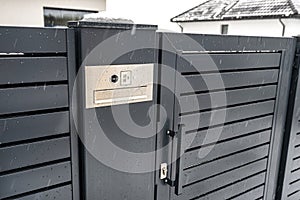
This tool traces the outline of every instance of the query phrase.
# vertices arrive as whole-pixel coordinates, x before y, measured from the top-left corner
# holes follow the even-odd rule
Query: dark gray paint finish
[[[161,163],[167,163],[171,161],[172,147],[173,142],[171,138],[166,135],[167,130],[174,130],[174,122],[173,118],[174,110],[175,99],[173,97],[175,89],[175,70],[171,73],[168,68],[173,68],[176,64],[176,54],[166,51],[160,52],[159,79],[160,77],[159,83],[161,83],[159,97],[159,104],[163,107],[165,111],[167,116],[165,116],[164,112],[160,112],[158,109],[158,119],[157,126],[160,131],[157,135],[157,149],[160,149],[162,151],[157,151],[156,158],[156,168],[159,169]],[[157,186],[156,191],[156,199],[169,199],[169,186],[163,182],[160,178],[160,172],[157,170],[155,178]],[[159,48],[163,48],[167,41],[162,39],[160,34],[158,34],[159,42]]]
[[[290,82],[292,74],[292,65],[294,57],[295,49],[295,45],[296,43],[294,38],[292,41],[294,42],[282,50],[281,65],[280,69],[279,84],[277,94],[275,109],[275,115],[273,123],[273,134],[271,140],[270,155],[269,157],[270,161],[268,164],[268,168],[269,172],[267,175],[266,188],[264,194],[267,200],[276,198],[276,184],[278,180],[281,161],[280,160],[281,150],[278,146],[282,146],[283,142],[284,134],[284,129],[285,129],[284,125],[286,122],[285,116],[287,112],[288,104],[288,99],[289,93],[291,86]]]
[[[14,170],[20,168],[43,163],[55,160],[64,159],[70,157],[70,149],[65,147],[70,146],[70,137],[65,137],[63,138],[55,139],[43,141],[24,144],[13,146],[2,148],[0,148],[0,155],[1,159],[0,168],[0,172],[4,172],[10,170]]]
[[[279,67],[280,59],[281,56],[280,53],[254,53],[232,54],[213,54],[209,56],[205,54],[200,55],[195,53],[194,54],[186,54],[179,58],[178,59],[178,71],[182,73],[187,72],[208,72],[213,71],[217,68],[218,71],[252,69],[261,69]]]
[[[282,168],[280,172],[282,179],[278,181],[278,191],[277,198],[292,200],[293,199],[299,199],[300,193],[299,194],[300,188],[299,181],[300,177],[299,170],[300,165],[298,144],[300,143],[299,137],[300,127],[299,115],[300,101],[300,81],[299,77],[300,59],[300,39],[297,37],[296,54],[294,59],[293,70],[293,75],[291,81],[292,88],[289,95],[289,109],[286,118],[287,122],[285,128],[285,144],[283,145],[282,156],[281,163],[282,161]]]
[[[203,44],[208,45],[207,49],[212,50],[222,50],[228,48],[233,50],[237,50],[242,51],[246,49],[247,50],[284,50],[289,45],[293,46],[292,44],[292,40],[290,39],[285,39],[265,38],[258,38],[238,37],[234,37],[230,36],[226,37],[220,36],[210,36],[192,35],[192,36]],[[280,110],[277,112],[280,115],[284,114],[285,106],[283,105],[278,106],[278,101],[284,102],[286,98],[285,94],[287,93],[289,87],[286,83],[288,82],[288,78],[290,74],[289,63],[291,59],[289,58],[291,57],[289,53],[291,53],[293,49],[292,47],[285,55],[287,55],[282,63],[282,66],[286,67],[285,72],[286,73],[281,76],[280,82],[280,84],[282,80],[282,84],[279,85],[280,89],[280,94],[279,94],[277,100],[276,109]],[[255,189],[258,183],[262,184],[264,183],[263,178],[264,180],[264,173],[262,174],[253,176],[256,178],[255,181],[249,183],[246,178],[246,180],[244,184],[248,187],[237,186],[232,188],[232,194],[239,195],[241,191],[248,189],[253,189],[253,191],[260,191],[261,188]],[[280,123],[275,123],[277,127],[273,129],[275,130],[276,129],[277,136],[273,138],[273,141],[275,141],[275,146],[272,142],[272,144],[276,149],[276,144],[280,144],[281,141],[280,136],[280,131],[278,131],[281,127],[283,123],[280,116],[279,117],[275,114],[276,119],[275,120]],[[261,64],[263,68],[275,67],[277,68],[276,64],[279,57],[280,53],[268,53],[268,54],[267,58],[269,56],[274,58],[274,63],[269,63],[263,62],[263,64]],[[249,95],[250,100],[262,100],[265,98],[274,98],[270,96],[274,95],[273,94],[275,85],[273,86],[274,85],[270,86],[266,86],[268,87],[272,87],[274,88],[269,91],[273,91],[268,95],[264,96],[260,99],[258,98],[259,93],[257,93],[252,96]],[[166,106],[168,108],[167,111],[169,117],[172,118],[173,114],[173,112],[168,109],[173,109],[172,102],[174,103],[172,98],[167,100],[163,99],[160,101],[166,104],[171,104]],[[225,195],[229,193],[224,189],[221,189],[217,191],[219,192],[207,194],[209,195],[206,197],[213,196],[211,199],[217,199],[222,195],[227,196]],[[169,121],[167,125],[165,125],[164,130],[163,128],[162,134],[164,134],[166,129],[176,129],[177,123],[177,121],[173,127],[173,120],[168,119]],[[184,46],[183,50],[192,50],[196,49],[192,46],[188,46],[187,44],[180,43],[183,42],[179,40],[176,42],[180,45],[179,46],[183,45]],[[123,56],[116,61],[115,63],[121,63],[126,62],[132,54],[130,54],[130,56],[128,55]],[[144,57],[138,58],[138,56],[134,56],[133,61],[134,62],[139,61],[137,60],[141,59],[140,62],[144,62],[149,61],[148,58]],[[278,153],[274,152],[271,156],[275,158],[269,163],[269,167],[270,166],[274,164],[271,162],[278,162],[278,158],[276,161],[276,157]],[[158,139],[158,143],[163,146],[166,142],[166,137],[162,135],[163,139]],[[228,101],[232,104],[239,103],[247,103],[247,101],[242,101],[244,100],[234,102],[237,99],[232,97],[232,101]],[[274,181],[272,179],[276,180],[276,176],[272,177],[272,175],[273,174],[276,174],[276,169],[272,169],[273,173],[267,176],[271,177],[270,182]],[[105,53],[104,58],[102,58],[105,62],[103,63],[109,62],[111,61],[109,56]],[[139,151],[140,148],[141,149],[142,144],[141,142],[140,146],[134,147],[129,147],[132,152],[132,150]],[[253,195],[249,192],[244,195],[249,194],[259,198],[261,193],[259,192],[253,192]],[[91,59],[91,63],[98,63],[99,59],[99,58],[94,57],[94,59]],[[161,198],[164,199],[169,194],[165,194],[163,195],[157,195]],[[116,136],[116,143],[120,143],[118,145],[122,146],[121,140],[118,140]],[[93,169],[92,170],[96,171],[100,165],[96,164],[94,165],[96,169],[91,168]],[[91,31],[90,33],[95,35],[97,37],[99,36],[97,32],[95,32]],[[161,184],[157,191],[161,191],[161,188],[166,187],[166,185],[162,186]],[[124,177],[131,179],[131,183],[133,182],[135,177],[130,177],[132,176],[128,177]],[[248,67],[252,67],[256,68],[256,66],[254,65],[248,64],[250,65],[244,65]],[[160,160],[163,161],[164,157],[165,156],[158,155],[157,157],[163,158]],[[249,63],[254,62],[254,58],[250,58]],[[111,174],[115,173],[116,177],[120,177],[120,174],[113,172]],[[165,95],[166,90],[162,89],[161,93]],[[209,105],[207,105],[202,108],[206,109],[209,108]],[[137,180],[145,179],[144,178],[144,177],[138,177]],[[162,183],[158,180],[156,180],[157,185]],[[284,69],[280,68],[280,73],[282,73]],[[167,95],[166,94],[167,98],[172,97],[172,95]],[[192,108],[189,108],[188,112],[193,111]],[[76,143],[76,139],[74,139],[74,135],[72,141]],[[142,51],[138,53],[139,56],[139,54],[143,55],[143,51]],[[272,186],[271,187],[267,187],[271,190],[274,190]],[[76,152],[76,147],[72,146],[74,152],[74,149]],[[225,44],[229,45],[225,47],[221,46],[223,45]],[[226,63],[226,59],[224,57],[224,64]],[[270,190],[265,190],[267,194]],[[221,195],[219,196],[215,196],[213,195],[217,194]],[[240,183],[236,183],[236,186],[237,185],[243,182],[238,182]],[[137,196],[137,198],[141,198],[142,196]],[[150,50],[147,52],[151,54],[151,51]],[[150,174],[149,177],[153,176],[153,174]],[[174,61],[169,61],[167,62],[171,63]],[[276,78],[279,74],[275,74]],[[153,147],[153,143],[151,143],[152,149]],[[122,147],[126,148],[126,144]],[[91,161],[92,165],[90,166],[93,166],[93,161]],[[273,195],[271,191],[270,196]],[[276,84],[277,80],[273,83]],[[208,37],[211,40],[207,40]],[[167,74],[170,78],[170,74]],[[91,160],[94,158],[88,158]],[[104,168],[106,167],[104,166],[100,166]],[[229,189],[232,186],[228,186]],[[124,191],[124,194],[126,194],[126,191]],[[142,195],[142,192],[138,194]],[[69,75],[72,76],[70,73],[69,71]],[[7,123],[6,122],[3,120],[1,121]],[[166,59],[167,60],[168,59],[164,58],[162,60]],[[71,131],[72,129],[72,124],[71,126]],[[157,164],[161,163],[159,161]],[[146,187],[145,185],[141,187]],[[165,74],[164,74],[165,77],[167,75]],[[262,82],[257,82],[260,83],[264,83]],[[72,133],[77,134],[73,132],[72,130]],[[250,177],[249,179],[253,180]],[[220,60],[220,58],[218,59],[216,60]],[[147,151],[147,149],[143,150]],[[74,157],[76,158],[76,154]],[[96,179],[95,177],[95,181],[97,181]],[[241,198],[244,196],[240,196]],[[16,45],[18,42],[17,40]],[[172,81],[168,82],[171,83]],[[3,124],[4,128],[6,125],[4,127],[4,123]],[[224,138],[226,138],[225,135]],[[76,168],[73,169],[76,170]],[[253,183],[253,185],[250,184]],[[239,190],[236,189],[239,188]],[[283,87],[283,92],[282,90]],[[253,99],[250,98],[252,97]],[[187,111],[186,109],[185,112]],[[119,131],[118,129],[117,132]],[[220,193],[223,192],[225,193]]]
[[[143,30],[136,30],[136,32],[132,32],[132,30],[112,29],[92,28],[82,28],[80,32],[80,39],[81,43],[80,49],[81,49],[79,57],[82,60],[77,64],[80,66],[88,65],[111,64],[134,64],[154,63],[155,52],[156,50],[154,49],[156,44],[155,37],[155,31]],[[86,64],[84,61],[88,55],[88,59]],[[128,52],[133,50],[135,52]],[[99,56],[99,51],[101,53]]]
[[[262,184],[265,182],[266,172],[262,172],[258,174],[245,179],[241,181],[230,185],[226,188],[218,189],[216,192],[212,193],[209,194],[202,198],[199,198],[199,200],[213,200],[220,199],[225,198],[223,199],[228,199],[235,196],[240,194],[241,193],[249,190],[253,188],[258,184]]]
[[[0,192],[0,199],[25,198],[30,199],[39,197],[43,198],[56,197],[72,199],[71,192],[64,189],[50,190],[56,188],[63,187],[71,184],[70,139],[69,135],[70,129],[69,124],[67,72],[67,52],[66,29],[56,29],[20,27],[1,27],[0,30],[0,67],[1,71],[0,80],[0,113],[1,117],[0,122],[0,145],[1,159]],[[61,192],[62,196],[56,192]]]
[[[70,137],[71,149],[72,171],[72,200],[79,200],[80,198],[79,176],[79,142],[78,131],[75,125],[75,119],[73,113],[74,113],[74,109],[76,106],[76,102],[73,101],[73,95],[76,76],[76,62],[75,35],[75,31],[72,29],[68,29],[67,32],[67,51],[68,63],[67,61],[68,69],[68,78],[69,102],[69,106],[71,114],[69,117],[70,121],[71,122],[66,125],[69,125],[70,131]]]
[[[278,172],[279,158],[280,153],[276,147],[281,144],[283,135],[281,133],[284,122],[277,113],[279,109],[281,114],[286,112],[286,107],[285,102],[286,96],[280,96],[288,92],[289,85],[288,81],[291,73],[291,59],[293,55],[294,39],[282,39],[255,37],[223,36],[216,36],[191,34],[187,35],[196,41],[194,44],[188,41],[184,35],[172,33],[162,33],[164,48],[180,55],[177,59],[181,65],[173,66],[174,70],[183,66],[188,68],[184,72],[185,77],[195,77],[193,84],[200,92],[207,92],[207,88],[201,77],[205,76],[210,77],[215,76],[217,81],[220,75],[212,74],[216,69],[211,70],[203,65],[203,74],[196,74],[194,69],[190,67],[179,57],[189,55],[196,61],[195,56],[204,57],[203,54],[223,54],[219,51],[226,51],[226,54],[234,55],[243,52],[247,54],[250,50],[257,53],[273,59],[262,66],[257,62],[258,66],[248,64],[246,59],[244,59],[245,64],[241,64],[241,70],[234,63],[240,63],[242,59],[236,56],[237,60],[232,57],[232,69],[225,58],[224,67],[225,71],[221,71],[221,76],[227,73],[245,74],[252,73],[254,78],[256,76],[261,76],[260,80],[254,82],[246,76],[244,78],[239,76],[229,78],[225,87],[230,87],[232,91],[239,88],[231,88],[234,87],[247,87],[256,85],[260,88],[266,86],[265,79],[273,88],[273,93],[278,81],[280,82],[280,89],[277,89],[277,94],[273,97],[266,95],[265,99],[261,99],[256,103],[250,101],[242,103],[245,104],[227,109],[230,110],[229,117],[227,113],[226,121],[232,123],[236,120],[240,120],[239,117],[247,122],[247,117],[256,117],[262,115],[272,116],[275,110],[276,124],[272,128],[273,133],[270,136],[270,129],[267,139],[262,141],[266,144],[272,142],[270,147],[271,151],[267,158],[271,160],[266,166],[265,171],[268,170],[266,181],[262,180],[252,185],[248,190],[255,189],[264,182],[267,186],[265,193],[266,199],[272,199],[275,193],[275,183],[277,179],[276,173]],[[198,190],[191,190],[189,194],[185,194],[184,189],[182,194],[178,195],[174,194],[176,188],[171,188],[171,198],[182,199],[187,199],[185,195],[191,195],[193,191],[195,196]],[[199,126],[206,130],[211,114],[207,110],[207,116],[201,118]],[[197,123],[193,123],[193,114],[190,119],[180,123],[185,124],[185,122],[191,123],[192,127],[186,126],[185,129],[194,131],[198,127]],[[187,87],[177,84],[182,90],[177,90],[178,93],[183,93],[183,95],[193,95],[192,91],[186,91]],[[220,195],[215,191],[202,197],[207,200],[211,195],[216,199],[224,198]],[[182,119],[187,118],[193,111],[190,104],[187,112],[183,112]],[[248,148],[252,149],[257,145],[261,145],[258,136]],[[180,176],[180,164],[178,169],[175,163],[172,167],[172,177],[175,177],[173,171],[177,170],[176,174]],[[176,125],[177,116],[182,110],[175,108],[175,114],[173,119]],[[204,59],[203,62],[193,62],[194,65],[202,67],[202,63],[210,63]],[[162,101],[171,101],[172,96],[164,96]],[[237,111],[238,107],[245,108],[249,106],[249,111],[246,109],[241,112]],[[239,143],[240,137],[232,141],[232,145]],[[281,51],[288,51],[288,56],[282,56]],[[229,184],[228,187],[222,189],[225,195],[226,188],[231,191]],[[258,105],[265,105],[253,110],[250,107],[254,108]],[[233,97],[229,103],[234,105],[234,99]],[[183,133],[179,132],[180,137],[184,139]],[[264,77],[265,72],[270,74]],[[237,83],[230,85],[234,80]],[[242,192],[237,190],[236,195]],[[275,96],[277,101],[272,101]],[[217,62],[220,67],[223,64]],[[219,123],[213,122],[214,126]],[[280,53],[269,53],[277,51]],[[279,105],[278,101],[284,103]],[[208,103],[204,108],[209,107]],[[250,59],[250,63],[255,61]],[[217,90],[223,88],[213,88]],[[218,110],[215,111],[217,117]],[[221,150],[216,155],[223,152]],[[186,101],[189,98],[184,97]],[[226,70],[226,67],[231,71]],[[279,96],[278,91],[281,91]],[[274,146],[273,141],[276,141]],[[257,92],[257,99],[259,94]],[[220,61],[220,59],[214,59]],[[261,53],[257,52],[264,51]]]
[[[192,95],[184,96],[179,98],[181,109],[181,113],[191,112],[195,111],[196,104],[200,104],[197,107],[202,110],[221,107],[228,106],[250,102],[260,101],[261,100],[275,98],[277,89],[276,85],[269,86],[265,86],[246,88],[242,89],[230,90],[226,92],[226,96],[227,102],[223,102],[222,99],[224,92],[213,92],[201,94],[197,95],[196,97]],[[211,104],[211,99],[219,100],[216,106]]]
[[[190,93],[195,91],[197,92],[211,90],[209,91],[220,89],[225,89],[221,87],[232,88],[246,86],[252,86],[265,84],[276,83],[278,78],[278,70],[263,70],[265,71],[260,71],[238,72],[230,72],[219,74],[206,74],[199,76],[200,75],[187,76],[185,77],[188,82],[183,82],[179,81],[177,88],[177,93]],[[211,84],[208,86],[205,80],[209,83],[213,83],[216,82],[217,84],[221,77],[224,85],[215,84],[215,85]]]
[[[269,145],[265,145],[253,149],[241,152],[219,159],[215,162],[210,162],[190,169],[184,170],[184,173],[182,182],[183,186],[196,182],[200,180],[207,179],[213,176],[215,176],[223,173],[223,172],[237,168],[241,166],[258,160],[267,157],[269,148]],[[207,173],[202,173],[205,171]]]
[[[104,165],[94,158],[94,157],[87,153],[84,158],[89,162],[86,166],[85,170],[86,170],[85,176],[88,178],[85,180],[87,189],[85,189],[86,193],[84,199],[137,199],[154,200],[154,186],[153,181],[154,179],[153,172],[147,173],[126,173],[119,171],[115,170]],[[149,161],[152,166],[154,167],[154,162]]]
[[[20,198],[16,198],[16,200],[55,200],[72,200],[72,185],[69,185],[61,187],[53,189],[52,189],[42,192],[37,193],[32,195],[28,195]]]
[[[66,40],[65,35],[66,29],[40,28],[15,27],[0,27],[0,41],[1,45],[0,49],[0,53],[59,53],[66,52]]]
[[[268,129],[271,129],[272,125],[273,117],[271,114],[270,116],[262,117],[258,117],[254,119],[248,120],[248,119],[241,122],[234,123],[227,125],[225,125],[221,127],[211,128],[208,130],[199,131],[195,132],[187,133],[184,138],[182,142],[185,149],[188,149],[210,144],[236,138],[237,137],[245,136],[249,134]],[[205,138],[209,135],[210,139]]]
[[[201,164],[210,161],[212,161],[218,158],[225,156],[227,156],[233,153],[248,149],[249,148],[264,144],[269,142],[270,138],[270,132],[272,131],[265,131],[258,133],[241,138],[237,141],[233,140],[222,143],[219,143],[212,147],[210,146],[206,147],[202,147],[196,150],[191,151],[184,154],[182,159],[184,160],[183,168],[190,168]],[[204,158],[203,156],[206,151],[204,150],[211,148],[212,148],[208,155],[207,154]]]
[[[291,38],[287,38],[265,37],[239,36],[217,35],[191,34],[185,34],[182,38],[182,35],[175,33],[162,33],[165,40],[171,41],[166,44],[165,49],[174,50],[181,52],[215,52],[217,53],[221,51],[228,52],[266,51],[270,51],[287,50],[291,53],[291,57],[293,57],[295,39]],[[288,63],[292,60],[287,60]]]
[[[10,118],[0,119],[0,143],[3,144],[25,140],[27,140],[44,137],[52,136],[67,133],[69,132],[69,112],[65,111],[66,112],[59,112],[46,114],[32,115],[17,117]]]
[[[267,166],[267,159],[266,159],[259,161],[249,164],[237,169],[225,173],[219,176],[214,177],[205,181],[196,183],[194,185],[183,188],[183,194],[174,198],[175,199],[189,199],[204,195],[210,192],[223,187],[224,186],[237,182],[237,181],[255,174],[261,172],[265,171],[265,170]]]
[[[68,162],[61,163],[50,165],[43,167],[36,168],[29,170],[14,173],[0,176],[0,198],[4,198],[16,195],[43,188],[47,188],[47,187],[71,181],[71,164],[72,163]]]
[[[61,108],[68,107],[68,85],[63,85],[47,86],[46,84],[43,86],[32,87],[16,88],[4,89],[0,89],[0,114],[4,114],[24,112],[40,110],[47,109]]]
[[[67,80],[67,62],[65,57],[23,57],[8,57],[6,58],[0,58],[0,68],[1,72],[0,75],[0,85],[5,84],[15,84],[26,83],[43,82],[62,81]]]
[[[245,193],[241,194],[237,197],[232,198],[232,199],[237,200],[253,199],[251,198],[256,199],[263,197],[264,191],[264,186],[261,186],[256,188],[251,188],[251,190]]]
[[[154,48],[156,43],[155,30],[144,30],[136,29],[134,32],[116,28],[112,29],[108,28],[75,28],[77,37],[78,59],[77,67],[88,65],[132,64],[155,63],[156,51]],[[120,166],[129,164],[135,167],[143,168],[143,166],[152,168],[149,173],[132,173],[119,171],[105,165],[91,155],[89,151],[82,145],[82,166],[81,183],[82,199],[96,199],[100,197],[104,199],[154,199],[154,180],[155,158],[154,154],[147,161],[134,165],[135,161],[124,160],[124,163],[119,163]],[[118,147],[124,150],[135,153],[150,152],[155,152],[155,143],[156,123],[151,127],[140,132],[140,134],[145,135],[153,134],[153,136],[145,139],[133,137],[127,134],[117,126],[113,119],[110,107],[106,107],[86,110],[84,107],[84,74],[80,74],[79,101],[78,109],[80,110],[79,121],[79,133],[82,139],[86,142],[86,146],[93,147],[95,152],[99,152],[101,140],[101,136],[98,132],[99,130],[93,128],[93,124],[100,123],[105,130],[106,135],[111,142]],[[156,112],[148,113],[148,109],[154,104],[156,95],[156,89],[154,92],[154,100],[151,102],[138,103],[129,105],[131,117],[139,125],[145,126],[152,120],[156,121]],[[117,37],[110,41],[102,48],[100,43],[112,36]],[[129,124],[125,126],[129,132],[135,129]],[[114,106],[115,109],[122,109],[127,105]],[[96,120],[93,116],[94,111],[96,112]],[[105,153],[111,153],[108,149]],[[97,51],[92,51],[95,47]],[[155,75],[157,68],[155,65]]]
[[[273,113],[274,105],[274,101],[272,100],[260,103],[256,103],[230,108],[223,108],[218,110],[212,111],[203,112],[182,116],[181,119],[180,123],[184,124],[187,128],[184,130],[188,131],[192,130],[196,130],[200,128],[203,128],[216,125],[221,125],[225,123],[232,122],[239,120],[250,118],[254,117]],[[226,111],[226,116],[225,121],[223,118],[221,114],[225,111]],[[211,116],[213,115],[215,116],[213,121],[211,121]],[[194,120],[196,119],[200,119],[200,121]]]
[[[295,170],[299,168],[300,166],[300,158],[298,159],[293,160],[293,161],[292,164],[293,162],[292,166],[292,170]]]

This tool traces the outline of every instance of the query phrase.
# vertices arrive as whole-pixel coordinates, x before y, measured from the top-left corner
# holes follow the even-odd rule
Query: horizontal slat
[[[299,191],[297,191],[289,196],[288,195],[287,200],[299,200],[300,193],[300,189]]]
[[[295,147],[293,150],[293,155],[294,159],[295,157],[299,157],[300,155],[300,147]]]
[[[214,192],[199,199],[200,200],[213,200],[224,199],[228,199],[238,194],[243,191],[247,191],[247,190],[256,186],[264,183],[265,179],[266,173],[261,173],[257,175],[236,183],[227,187],[220,189]],[[251,199],[244,199],[247,200],[253,200]]]
[[[171,49],[175,49],[178,51],[185,51],[183,52],[192,51],[200,51],[204,53],[208,51],[218,52],[227,51],[241,51],[239,52],[255,51],[255,52],[264,50],[264,51],[268,50],[272,51],[278,49],[285,49],[290,50],[290,47],[295,45],[295,39],[291,38],[264,37],[258,36],[255,37],[251,36],[241,37],[234,35],[231,36],[227,35],[221,35],[191,34],[187,34],[183,35],[179,33],[163,33],[163,45]]]
[[[69,112],[65,111],[66,112],[61,112],[53,113],[38,115],[34,115],[19,117],[10,118],[4,119],[0,119],[0,143],[2,144],[19,141],[49,136],[54,135],[58,135],[64,133],[69,133]]]
[[[261,100],[274,98],[276,94],[276,88],[275,84],[270,86],[258,87],[241,89],[229,91],[219,92],[214,92],[203,94],[197,95],[193,95],[180,97],[180,105],[181,113],[192,112],[198,110],[202,110],[233,105],[240,104],[248,102],[260,101]]]
[[[300,170],[296,170],[292,172],[291,171],[291,176],[289,182],[291,183],[295,182],[300,181]]]
[[[71,185],[66,185],[68,186],[65,186],[49,190],[26,196],[19,198],[16,199],[19,200],[72,200],[72,189]]]
[[[267,159],[265,159],[242,167],[225,173],[219,176],[214,177],[210,179],[205,180],[183,188],[183,194],[178,196],[182,199],[189,199],[206,194],[217,189],[225,186],[231,183],[233,183],[237,181],[257,173],[266,170],[267,164]]]
[[[22,88],[0,89],[0,114],[5,114],[22,112],[56,108],[67,107],[68,105],[68,89],[67,85],[59,85],[55,86],[51,86],[29,87]]]
[[[181,121],[180,123],[184,125],[184,129],[185,131],[192,130],[196,130],[200,128],[227,123],[233,121],[245,119],[257,116],[273,113],[274,111],[274,105],[275,101],[271,100],[266,102],[257,103],[246,105],[223,109],[220,109],[212,111],[207,112],[203,112],[187,115],[181,117]]]
[[[232,72],[217,74],[211,74],[197,75],[181,77],[178,77],[176,92],[178,94],[195,92],[196,91],[208,91],[219,89],[232,88],[236,87],[249,86],[264,84],[275,83],[277,82],[279,70],[263,70],[259,71],[237,72]]]
[[[261,197],[263,197],[264,190],[264,186],[260,186],[260,187],[254,189],[237,197],[236,198],[232,198],[232,200],[248,200],[252,199],[255,200]]]
[[[291,194],[295,192],[300,191],[300,181],[298,181],[288,186],[288,194]],[[299,197],[299,193],[297,196]]]
[[[300,134],[299,134],[295,136],[294,139],[294,145],[300,145]]]
[[[35,190],[44,188],[58,184],[70,181],[71,179],[71,171],[70,162],[65,162],[63,163],[55,164],[44,167],[32,169],[32,170],[23,171],[3,176],[0,176],[0,198],[3,198],[28,192]]]
[[[213,143],[236,137],[241,136],[258,131],[265,129],[271,128],[272,124],[273,116],[265,116],[267,117],[258,118],[222,126],[223,127],[212,128],[203,131],[190,133],[189,134],[185,134],[183,138],[183,145],[184,149],[193,148],[199,146]]]
[[[0,27],[0,53],[41,53],[54,52],[52,53],[59,52],[66,52],[66,29],[52,29],[38,28],[16,27]]]
[[[198,167],[192,168],[185,171],[184,172],[182,180],[183,185],[186,185],[218,174],[223,172],[246,164],[265,157],[268,155],[269,145],[265,145],[260,147],[243,152],[227,157],[202,165]]]
[[[67,63],[66,58],[62,57],[39,57],[29,58],[23,57],[25,58],[0,58],[0,71],[1,69],[0,78],[0,84],[11,84],[28,83],[41,82],[60,81],[67,80]]]
[[[292,170],[295,170],[300,168],[300,159],[297,159],[292,161],[293,162],[292,166]]]
[[[0,156],[1,160],[0,167],[0,172],[16,169],[42,163],[65,158],[70,157],[70,137],[65,137],[63,138],[55,139],[32,143],[13,146],[12,147],[0,148]]]
[[[258,68],[277,67],[280,65],[280,53],[245,53],[243,54],[193,54],[183,55],[178,58],[178,68],[177,66],[179,72],[198,72],[213,71],[220,70],[218,71],[227,70],[234,70]]]
[[[210,146],[191,151],[184,154],[182,160],[183,158],[183,164],[184,168],[192,167],[193,166],[222,157],[223,156],[229,155],[236,152],[262,144],[266,143],[270,141],[270,137],[271,131],[265,131],[263,132],[236,139]]]

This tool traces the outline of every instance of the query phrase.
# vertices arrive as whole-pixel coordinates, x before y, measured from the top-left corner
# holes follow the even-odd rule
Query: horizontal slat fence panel
[[[202,148],[195,150],[189,151],[183,156],[184,164],[184,168],[187,168],[198,165],[205,162],[211,161],[224,156],[229,155],[236,152],[248,149],[255,146],[264,144],[270,141],[270,132],[272,131],[263,131],[265,132],[258,133],[244,137],[240,138],[237,140],[231,140],[223,143],[219,143],[213,146],[202,147]],[[205,155],[206,151],[210,153],[206,155]],[[204,158],[203,156],[204,154],[205,156]]]
[[[0,89],[0,114],[5,114],[25,112],[40,110],[47,109],[52,109],[59,108],[68,107],[68,86],[66,85],[49,86],[45,85],[45,86],[30,87],[18,88]]]
[[[0,168],[0,172],[4,172],[8,170],[12,170],[37,164],[41,164],[47,162],[55,160],[64,159],[70,157],[70,149],[65,147],[70,145],[70,140],[69,136],[64,138],[55,139],[38,142],[30,143],[19,145],[4,148],[0,148],[0,155],[1,159]]]
[[[0,27],[0,42],[1,44],[0,49],[0,53],[58,53],[62,53],[66,52],[66,29],[40,28],[15,27]]]
[[[59,184],[66,183],[71,181],[71,165],[69,161],[61,163],[50,165],[44,167],[36,168],[11,174],[5,175],[0,177],[0,198],[5,198],[16,195],[40,189]]]
[[[232,90],[226,91],[226,102],[222,101],[223,96],[225,93],[223,92],[212,92],[203,94],[195,95],[183,96],[179,99],[181,111],[183,113],[191,112],[195,111],[195,107],[200,110],[211,109],[219,107],[230,106],[238,104],[241,104],[253,101],[253,102],[262,100],[267,99],[275,98],[276,92],[277,87],[274,85],[270,85],[272,86],[257,87],[241,89]],[[214,100],[214,104],[211,103],[212,98]]]
[[[40,192],[35,194],[26,196],[19,198],[16,199],[18,200],[31,200],[35,199],[48,200],[54,200],[52,199],[59,200],[72,199],[72,186],[70,185],[66,185],[68,186],[65,186],[57,188],[44,191],[45,192]]]
[[[66,57],[26,57],[20,58],[16,57],[12,58],[11,56],[7,58],[0,58],[0,71],[1,69],[0,77],[0,85],[11,84],[18,84],[27,83],[42,82],[65,81],[67,80],[67,62]],[[22,73],[19,72],[22,71]]]
[[[180,123],[184,124],[186,128],[186,130],[196,130],[200,128],[217,125],[221,125],[225,123],[233,122],[239,120],[256,117],[258,116],[271,114],[273,112],[274,106],[275,101],[271,100],[266,102],[250,104],[241,106],[226,108],[218,110],[203,112],[187,115],[182,116],[181,118],[181,122]],[[226,116],[224,120],[222,113],[225,113],[226,111]],[[200,118],[200,121],[195,120]],[[214,116],[214,118],[211,117]]]
[[[239,194],[241,193],[239,192],[247,191],[252,188],[256,186],[258,184],[262,184],[265,182],[265,178],[266,174],[267,173],[263,172],[261,173],[260,173],[242,180],[242,181],[232,184],[231,184],[227,187],[220,189],[219,189],[204,196],[200,198],[198,198],[196,199],[203,200],[208,200],[225,199],[229,199]]]
[[[245,53],[243,54],[234,54],[236,55],[228,54],[212,54],[209,56],[206,54],[201,55],[197,54],[192,54],[184,55],[178,59],[178,66],[177,70],[182,73],[187,72],[206,72],[213,71],[240,70],[247,69],[245,70],[254,69],[279,67],[281,57],[281,53]]]
[[[214,177],[210,179],[195,183],[195,184],[189,186],[183,187],[183,194],[178,197],[182,198],[187,199],[191,199],[196,197],[200,197],[213,191],[223,187],[232,183],[234,183],[242,179],[264,171],[266,169],[267,165],[267,159],[265,159],[260,161],[246,165],[234,170],[225,173],[219,176]],[[199,196],[194,196],[197,195]]]
[[[219,142],[230,139],[235,139],[233,138],[244,136],[268,129],[271,129],[273,116],[272,115],[270,116],[262,117],[254,119],[241,121],[234,123],[222,126],[221,127],[211,128],[208,130],[201,131],[197,132],[194,132],[186,134],[183,140],[183,145],[184,149],[193,148],[214,143]]]
[[[0,119],[0,142],[3,146],[7,143],[23,141],[24,140],[29,140],[37,138],[46,137],[57,135],[64,134],[69,132],[69,114],[68,110],[63,112],[57,112],[53,113],[32,115]]]
[[[269,145],[266,145],[252,149],[244,151],[219,159],[214,162],[210,162],[190,169],[184,170],[183,181],[183,185],[191,184],[191,183],[206,179],[212,176],[218,175],[238,167],[255,161],[267,157]],[[203,173],[201,172],[205,171],[208,173]]]
[[[73,196],[72,191],[71,148],[69,94],[69,71],[72,66],[68,66],[67,38],[66,29],[58,29],[19,27],[0,27],[0,140],[0,199],[33,199],[37,198],[44,199],[60,199],[71,200]]]
[[[234,72],[229,72],[218,74],[218,73],[198,75],[194,75],[184,76],[184,78],[179,78],[177,89],[178,93],[185,94],[190,93],[201,92],[206,91],[221,90],[232,88],[236,88],[254,86],[266,84],[273,84],[277,82],[279,72],[278,68],[273,70],[248,71]]]

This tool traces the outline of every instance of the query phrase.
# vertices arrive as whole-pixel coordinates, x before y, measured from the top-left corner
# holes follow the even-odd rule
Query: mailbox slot
[[[86,109],[92,108],[116,105],[123,104],[138,103],[139,102],[152,101],[153,97],[153,74],[154,64],[136,64],[131,65],[117,65],[85,66],[86,100]]]

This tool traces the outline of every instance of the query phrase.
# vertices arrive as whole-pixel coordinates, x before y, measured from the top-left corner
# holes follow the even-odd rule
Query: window
[[[55,8],[51,8],[45,7],[44,10],[44,26],[47,27],[63,26],[67,26],[67,22],[70,21],[72,21],[81,20],[85,14],[96,13],[99,11],[76,10],[66,9]]]
[[[229,33],[228,32],[229,25],[225,24],[221,25],[221,34],[225,35]]]

